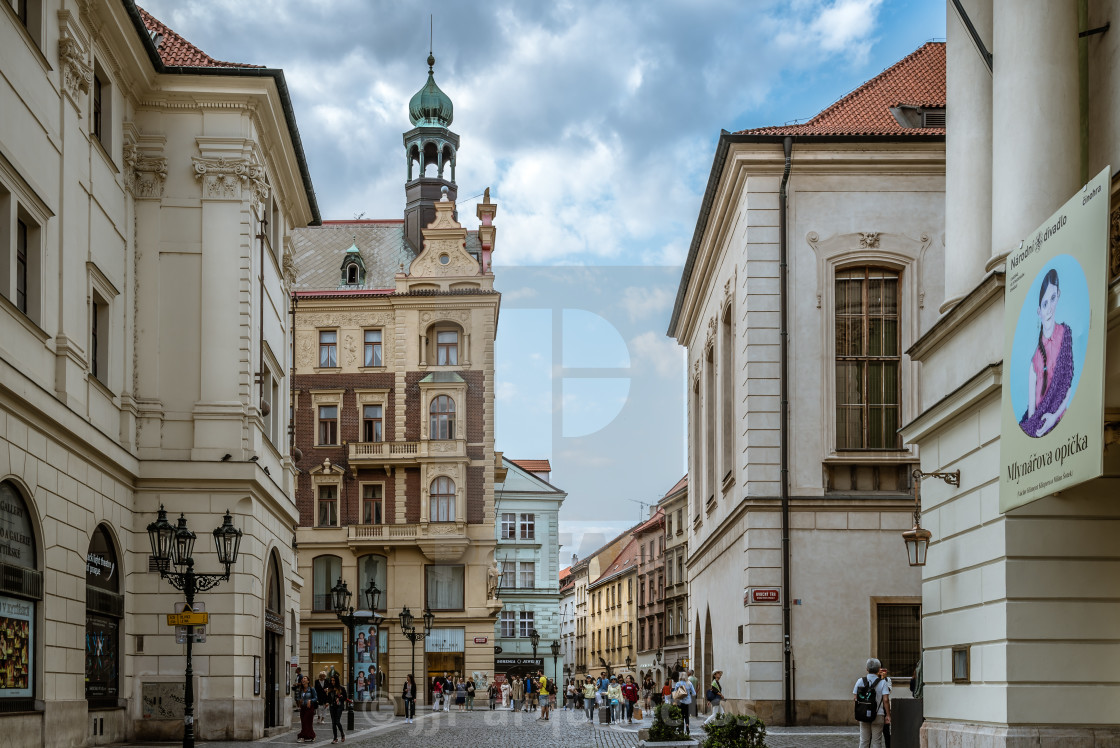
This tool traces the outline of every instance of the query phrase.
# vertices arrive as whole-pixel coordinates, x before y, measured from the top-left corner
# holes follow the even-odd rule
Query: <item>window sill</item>
[[[116,164],[109,152],[107,148],[98,137],[92,133],[89,133],[90,141],[94,146],[94,149],[97,150],[106,161],[107,166],[116,174],[120,174],[120,169]]]
[[[364,373],[375,373],[386,372],[388,369],[388,367],[384,365],[378,366],[363,366],[358,368],[359,372]]]
[[[341,367],[337,366],[333,367],[312,367],[314,372],[317,374],[328,373],[341,373]]]
[[[912,451],[905,449],[898,450],[838,450],[834,451],[823,459],[823,464],[883,463],[898,463],[915,462],[918,458]]]
[[[42,329],[25,313],[21,310],[5,296],[0,295],[0,308],[9,312],[13,318],[21,324],[33,335],[38,338],[42,343],[46,343],[51,337],[47,332]]]
[[[734,486],[735,482],[733,471],[729,471],[724,477],[722,484],[722,493],[725,494],[729,491],[730,488]]]
[[[705,504],[705,511],[708,515],[714,510],[717,505],[715,498],[715,494],[710,495]]]
[[[94,386],[94,388],[100,391],[103,395],[111,400],[115,400],[115,395],[109,388],[107,385],[91,372],[87,372],[87,379],[90,385]]]

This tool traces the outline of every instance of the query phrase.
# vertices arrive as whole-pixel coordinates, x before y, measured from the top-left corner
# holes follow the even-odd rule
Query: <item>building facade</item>
[[[571,565],[560,570],[559,586],[560,632],[561,654],[564,664],[562,671],[565,677],[565,682],[571,677],[575,670],[574,665],[576,653],[576,619],[575,588],[574,581],[571,575]]]
[[[490,265],[496,208],[487,195],[476,209],[480,228],[468,232],[457,220],[454,175],[459,136],[449,130],[453,105],[435,84],[430,56],[428,81],[409,105],[413,129],[403,135],[409,167],[403,220],[329,222],[298,232],[293,239],[296,267],[293,403],[295,440],[302,456],[297,490],[299,569],[306,582],[300,604],[305,621],[299,642],[307,673],[352,665],[351,679],[373,700],[411,671],[429,689],[435,675],[494,671],[494,621],[499,609],[495,566],[495,483],[506,471],[494,448],[494,344],[499,302]],[[350,637],[332,609],[331,590],[341,579],[358,601],[371,582],[380,590],[378,613]],[[403,637],[398,616],[407,606],[419,627],[428,608],[436,618],[430,635],[415,645]]]
[[[947,86],[952,105],[947,139],[946,256],[941,318],[908,351],[920,371],[920,406],[901,431],[906,442],[919,448],[923,471],[959,472],[959,486],[928,478],[921,484],[921,523],[933,533],[923,577],[924,746],[1103,745],[1120,740],[1120,678],[1112,663],[1120,653],[1120,633],[1114,623],[1119,562],[1114,529],[1120,525],[1116,496],[1120,459],[1115,428],[1120,410],[1120,293],[1120,201],[1115,170],[1120,160],[1120,99],[1115,62],[1120,39],[1101,30],[1120,8],[1112,1],[1076,4],[1033,2],[1012,5],[986,0],[947,3]],[[1001,511],[1000,465],[1011,446],[1001,435],[1001,419],[1013,394],[1005,391],[1005,296],[1013,284],[1031,281],[1013,261],[1032,233],[1072,197],[1081,204],[1090,199],[1110,200],[1108,246],[1090,247],[1111,261],[1107,279],[1091,278],[1088,283],[1107,283],[1105,309],[1093,308],[1093,324],[1105,325],[1104,408],[1100,422],[1061,421],[1054,430],[1067,429],[1103,438],[1103,476],[1008,511]],[[1111,164],[1110,185],[1094,196],[1082,192],[1082,185]],[[1068,314],[1073,300],[1071,278],[1062,276],[1062,301]]]
[[[944,132],[944,44],[929,43],[804,124],[722,134],[697,227],[684,270],[668,332],[688,349],[688,554],[691,666],[704,684],[721,669],[728,710],[754,713],[770,723],[843,723],[849,721],[851,681],[869,655],[880,656],[895,676],[910,674],[920,654],[920,585],[917,571],[908,566],[898,533],[911,525],[910,471],[917,465],[917,449],[902,443],[896,430],[920,411],[916,369],[902,353],[936,323],[943,286]],[[870,548],[884,549],[871,570],[845,562]]]
[[[613,675],[633,674],[637,661],[637,643],[635,637],[635,622],[637,618],[636,592],[638,563],[638,545],[630,530],[626,534],[630,539],[609,563],[604,563],[602,573],[588,584],[590,660],[587,664],[593,673],[598,667]]]
[[[12,746],[70,746],[183,737],[185,658],[165,617],[183,597],[157,573],[146,529],[162,505],[201,535],[220,525],[227,509],[244,536],[229,580],[199,597],[211,615],[205,639],[194,647],[195,733],[200,739],[253,739],[290,724],[288,671],[297,635],[300,586],[292,546],[294,472],[287,439],[289,230],[319,219],[282,71],[214,60],[128,0],[101,3],[47,1],[0,4],[0,64],[5,82],[0,92],[0,520],[6,540],[0,549],[6,685],[0,692],[0,731]],[[193,550],[198,572],[222,572],[205,538]]]
[[[659,685],[664,679],[659,676],[663,671],[660,658],[664,656],[665,618],[665,513],[660,507],[654,507],[650,518],[636,527],[632,534],[638,548],[636,619],[636,678],[640,683],[647,674],[656,674]]]
[[[494,554],[500,571],[499,593],[503,606],[494,630],[495,644],[503,650],[495,655],[494,678],[501,680],[540,669],[547,677],[560,679],[566,660],[552,655],[551,644],[561,642],[563,623],[560,598],[558,513],[566,494],[548,482],[551,469],[547,460],[510,460],[503,457],[506,479],[497,485],[495,494],[497,547]],[[539,637],[538,652],[533,654],[530,636],[535,631]]]
[[[687,563],[688,558],[687,523],[688,479],[686,475],[666,493],[659,505],[665,516],[665,545],[664,562],[666,583],[664,604],[665,620],[663,651],[660,660],[662,674],[676,670],[687,669],[689,662],[689,609]]]

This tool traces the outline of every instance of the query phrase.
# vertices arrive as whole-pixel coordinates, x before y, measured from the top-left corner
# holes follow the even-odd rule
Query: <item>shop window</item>
[[[893,678],[906,678],[910,676],[921,655],[921,604],[877,603],[876,608],[876,655]]]
[[[4,543],[0,543],[0,672],[5,673],[5,687],[0,690],[0,711],[30,711],[34,709],[37,631],[35,623],[43,592],[42,572],[37,569],[38,561],[30,510],[24,501],[22,493],[11,481],[0,482],[0,528],[3,532]]]

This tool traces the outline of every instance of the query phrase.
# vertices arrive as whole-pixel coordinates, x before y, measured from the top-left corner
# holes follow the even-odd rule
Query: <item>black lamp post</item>
[[[435,616],[427,605],[423,617],[424,626],[423,631],[417,631],[413,624],[414,619],[408,607],[404,606],[399,615],[402,634],[412,643],[412,663],[411,672],[415,675],[415,643],[424,639],[430,634]]]
[[[537,656],[537,651],[540,639],[540,635],[535,628],[531,630],[529,638],[532,646],[533,655],[534,661]]]
[[[554,661],[554,679],[559,679],[559,674],[557,660],[561,646],[559,641],[555,640],[550,646]]]
[[[224,574],[195,574],[193,552],[196,535],[188,529],[185,517],[182,513],[175,527],[169,523],[165,509],[161,504],[156,521],[147,526],[153,557],[160,571],[160,577],[185,594],[187,612],[193,612],[195,594],[209,590],[230,578],[232,565],[236,562],[243,531],[233,526],[230,511],[225,512],[222,525],[212,532],[219,561],[224,567]],[[194,625],[187,625],[183,748],[195,748],[194,722],[193,655]],[[177,571],[168,571],[169,564],[175,566]]]
[[[353,660],[350,653],[355,647],[355,626],[372,623],[374,627],[374,642],[368,646],[376,672],[380,675],[379,656],[379,625],[381,618],[376,612],[379,603],[381,591],[377,588],[375,582],[371,578],[369,586],[362,593],[367,606],[367,611],[357,611],[349,605],[352,594],[343,580],[339,578],[337,584],[331,590],[331,598],[333,610],[340,621],[347,626],[349,636],[346,661],[348,689],[350,694],[347,715],[347,729],[354,730],[354,720],[353,701],[355,697],[355,686],[353,672]],[[376,694],[375,684],[367,685]]]

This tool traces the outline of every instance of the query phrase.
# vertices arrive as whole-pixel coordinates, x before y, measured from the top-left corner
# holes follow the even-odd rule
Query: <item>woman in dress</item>
[[[1074,370],[1071,329],[1067,324],[1056,321],[1056,307],[1060,296],[1059,281],[1056,269],[1051,268],[1043,278],[1039,294],[1038,316],[1040,324],[1037,345],[1028,370],[1028,407],[1019,424],[1027,435],[1034,438],[1044,436],[1056,426],[1068,408],[1071,399]]]
[[[462,678],[458,678],[455,687],[455,701],[458,711],[463,712],[465,708],[467,689],[465,680]]]
[[[314,740],[316,736],[313,727],[317,703],[315,692],[307,675],[303,675],[299,680],[294,695],[299,711],[301,729],[297,735],[297,743]]]
[[[350,701],[338,675],[333,673],[327,681],[326,691],[332,727],[333,738],[332,743],[345,742],[345,735],[341,721],[341,715],[346,704]]]
[[[416,687],[414,676],[411,673],[406,676],[402,693],[402,698],[404,702],[405,716],[406,723],[413,723],[415,715]]]
[[[503,709],[512,709],[511,702],[511,686],[507,679],[501,684],[502,706]]]

